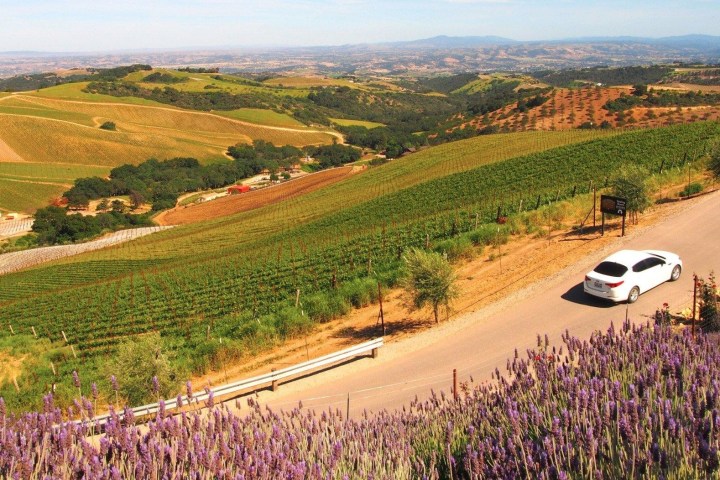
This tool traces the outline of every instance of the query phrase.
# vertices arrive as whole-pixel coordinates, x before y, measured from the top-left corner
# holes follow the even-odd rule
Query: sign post
[[[621,236],[624,236],[625,232],[625,225],[627,205],[627,199],[608,195],[601,195],[600,207],[602,214],[602,221],[601,234],[604,235],[605,213],[609,214],[622,216],[622,227]]]

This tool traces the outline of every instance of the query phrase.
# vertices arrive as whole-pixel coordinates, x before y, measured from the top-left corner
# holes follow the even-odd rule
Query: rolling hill
[[[98,97],[82,92],[83,84],[67,84],[31,93],[0,96],[0,181],[7,183],[20,162],[24,165],[23,187],[25,196],[21,201],[8,187],[0,197],[0,210],[19,210],[31,212],[68,189],[73,180],[89,173],[104,176],[113,167],[128,163],[137,164],[151,158],[194,157],[203,162],[225,161],[227,148],[238,143],[249,143],[258,139],[281,145],[290,144],[300,146],[330,143],[340,135],[332,131],[308,128],[287,116],[263,110],[241,109],[220,114],[182,109],[134,98]],[[62,181],[48,180],[49,172],[60,167],[66,169]],[[111,131],[98,128],[105,122],[115,122],[116,129]]]
[[[75,368],[97,376],[96,366],[122,342],[146,332],[159,331],[179,362],[195,372],[208,368],[216,354],[227,349],[257,349],[277,335],[292,335],[309,318],[291,312],[296,290],[301,288],[303,311],[314,321],[323,321],[351,302],[343,296],[367,282],[368,274],[390,285],[396,280],[398,256],[407,246],[433,244],[462,235],[484,236],[482,224],[493,219],[499,206],[506,214],[530,208],[587,190],[591,179],[601,183],[610,170],[626,162],[639,163],[654,171],[697,158],[720,132],[715,121],[628,133],[601,130],[523,133],[485,136],[438,146],[350,177],[321,190],[229,216],[178,227],[139,240],[0,277],[0,319],[22,335],[34,330],[52,343],[47,347],[64,379]],[[31,362],[22,367],[45,376],[47,367]],[[76,360],[62,343],[62,331],[80,356]],[[32,388],[22,375],[23,391]],[[13,395],[7,387],[1,392],[8,398]]]

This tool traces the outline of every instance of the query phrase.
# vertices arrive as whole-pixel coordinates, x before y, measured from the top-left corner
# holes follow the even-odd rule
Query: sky
[[[634,36],[657,37],[691,34],[720,35],[720,0],[264,0],[260,1],[238,0],[0,0],[0,51],[99,52],[197,47],[310,46],[413,40],[441,35],[458,36],[477,36],[494,35],[519,40],[553,40],[585,36]]]

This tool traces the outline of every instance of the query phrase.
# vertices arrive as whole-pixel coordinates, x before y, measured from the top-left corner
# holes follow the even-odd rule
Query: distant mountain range
[[[720,47],[720,36],[703,35],[693,34],[694,35],[674,36],[657,38],[628,36],[606,37],[583,37],[553,40],[522,41],[496,36],[469,36],[455,37],[443,35],[424,39],[387,43],[385,45],[416,48],[466,48],[500,46],[514,46],[522,44],[550,45],[555,44],[589,44],[606,43],[662,45],[672,48],[688,48],[702,50],[713,49],[717,52]]]
[[[615,66],[680,62],[720,63],[720,36],[700,35],[685,35],[657,38],[624,36],[612,37],[590,37],[537,41],[521,41],[495,36],[440,36],[409,41],[331,46],[246,48],[189,48],[172,51],[152,50],[128,52],[90,53],[0,52],[0,77],[82,67],[109,67],[132,63],[146,63],[155,66],[195,66],[218,67],[225,71],[273,72],[287,74],[297,72],[321,74],[423,74],[503,70],[522,71],[603,65]]]

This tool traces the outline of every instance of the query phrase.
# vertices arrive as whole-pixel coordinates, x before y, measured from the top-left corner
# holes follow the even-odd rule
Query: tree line
[[[62,76],[54,72],[24,75],[17,76],[5,79],[0,79],[0,91],[14,92],[15,91],[27,91],[41,89],[63,84],[88,81],[112,81],[124,77],[133,72],[152,69],[151,65],[139,64],[103,69],[98,69],[90,68],[86,69],[88,73],[78,73]]]
[[[668,91],[648,89],[647,85],[635,85],[631,95],[624,95],[614,100],[609,101],[602,107],[611,112],[618,112],[628,110],[638,106],[649,107],[682,107],[712,105],[720,104],[720,94],[711,92],[707,93],[691,91],[687,92]]]
[[[308,155],[316,159],[315,169],[324,169],[358,160],[361,154],[357,149],[342,145],[331,145],[307,147],[303,150],[290,145],[276,147],[271,143],[257,139],[252,145],[240,144],[229,147],[228,154],[233,158],[232,162],[203,165],[195,158],[175,158],[162,161],[152,158],[138,165],[126,164],[112,169],[108,178],[90,177],[77,179],[74,184],[63,196],[67,198],[69,207],[86,207],[90,200],[116,196],[129,195],[135,203],[151,202],[153,212],[174,207],[179,196],[184,193],[223,187],[236,183],[238,180],[256,175],[267,169],[273,174],[277,173],[280,169],[297,163],[300,157]]]
[[[95,237],[106,231],[115,231],[130,228],[154,225],[148,214],[138,215],[124,212],[126,208],[123,202],[118,202],[113,204],[111,211],[93,216],[84,216],[78,213],[70,214],[66,209],[55,206],[49,206],[38,210],[35,214],[32,230],[36,235],[35,242],[39,245],[49,245],[73,243]]]
[[[558,87],[569,87],[579,82],[601,83],[605,85],[625,85],[657,83],[675,70],[667,66],[655,65],[653,66],[632,66],[611,68],[603,66],[555,71],[549,70],[534,72],[533,77],[545,83]]]

